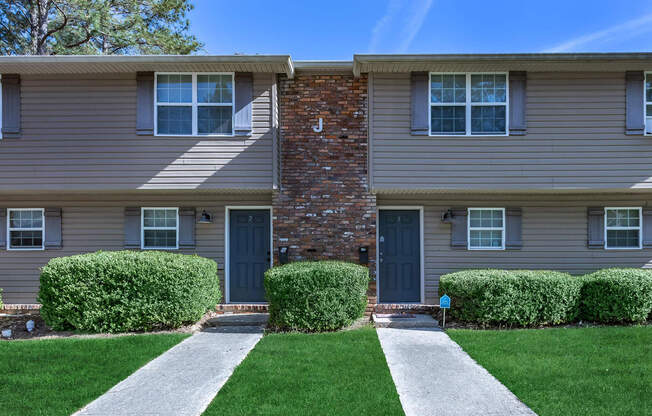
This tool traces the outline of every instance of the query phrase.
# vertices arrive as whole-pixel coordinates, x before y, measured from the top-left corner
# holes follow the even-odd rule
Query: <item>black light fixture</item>
[[[444,223],[451,223],[453,219],[454,216],[452,211],[453,210],[449,209],[443,213],[441,217],[441,221]]]
[[[201,217],[198,223],[202,223],[204,224],[208,223],[212,223],[212,217],[206,210],[202,210]]]

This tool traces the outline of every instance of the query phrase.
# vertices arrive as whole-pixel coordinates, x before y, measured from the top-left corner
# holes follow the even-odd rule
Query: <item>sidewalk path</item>
[[[537,416],[531,410],[495,378],[479,365],[442,331],[437,329],[406,329],[378,328],[377,332],[383,349],[406,416],[473,416],[478,415],[489,416],[500,415]]]
[[[237,366],[262,337],[262,329],[255,327],[232,327],[228,328],[211,328],[190,337],[147,364],[74,415],[109,415],[113,416],[134,415],[170,415],[189,416],[200,415],[206,408]]]

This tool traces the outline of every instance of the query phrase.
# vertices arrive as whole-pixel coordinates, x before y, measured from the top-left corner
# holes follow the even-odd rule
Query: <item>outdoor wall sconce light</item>
[[[201,217],[198,223],[203,224],[212,223],[212,217],[206,210],[202,210]]]
[[[369,252],[369,247],[367,246],[361,246],[363,247],[359,247],[359,263],[362,265],[368,265],[369,261],[369,255],[368,250]]]
[[[281,265],[286,264],[289,262],[289,247],[285,246],[281,246],[280,248],[279,246],[279,262]]]
[[[453,210],[449,209],[443,213],[441,217],[441,222],[446,223],[451,223],[453,219],[454,216],[452,211]]]

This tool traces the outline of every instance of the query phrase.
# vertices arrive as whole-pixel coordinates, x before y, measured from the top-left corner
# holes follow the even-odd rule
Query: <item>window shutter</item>
[[[506,222],[505,227],[505,249],[522,249],[522,212],[521,208],[506,208],[505,213]]]
[[[21,133],[21,103],[20,74],[2,74],[1,83],[2,81],[2,138],[19,138]]]
[[[428,72],[412,72],[411,75],[411,135],[429,135],[429,123],[428,116],[429,112],[428,93],[429,88],[428,84],[429,76]]]
[[[6,217],[7,213],[7,209],[5,208],[0,208],[0,249],[4,249],[6,248],[7,236],[7,219]]]
[[[464,250],[468,248],[468,220],[467,222],[468,210],[465,208],[451,208],[452,215],[451,224],[451,247],[454,249],[462,249]]]
[[[527,72],[523,71],[511,71],[509,74],[509,135],[527,135],[526,109],[526,103],[527,95],[526,91],[527,83]]]
[[[154,135],[154,72],[138,72],[136,77],[137,89],[137,122],[136,131],[137,135]]]
[[[125,237],[124,246],[126,248],[141,248],[141,207],[125,207],[124,232]]]
[[[643,234],[642,239],[642,244],[644,248],[652,248],[652,208],[643,208],[642,212],[643,216],[642,221],[642,230]]]
[[[195,248],[195,234],[196,212],[194,207],[187,207],[185,208],[179,208],[179,248]]]
[[[62,248],[62,208],[45,208],[44,212],[45,228],[45,236],[44,249],[58,249]]]
[[[238,136],[249,136],[252,132],[252,117],[253,95],[253,73],[248,73],[239,72],[235,74],[235,98],[234,133]]]
[[[604,248],[605,244],[604,237],[604,207],[592,207],[588,209],[588,248],[598,249],[599,248]]]
[[[643,135],[645,130],[644,111],[643,105],[644,101],[644,73],[641,71],[627,71],[625,76],[626,80],[626,129],[625,133],[628,135]]]

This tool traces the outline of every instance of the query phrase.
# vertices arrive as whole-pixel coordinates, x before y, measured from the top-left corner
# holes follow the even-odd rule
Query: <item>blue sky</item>
[[[191,31],[205,43],[205,54],[291,54],[294,60],[351,60],[353,53],[498,53],[521,52],[609,52],[652,51],[652,1],[604,0],[486,1],[466,0],[380,0],[372,1],[348,0],[304,1],[236,0],[193,0],[195,8],[191,14]]]

